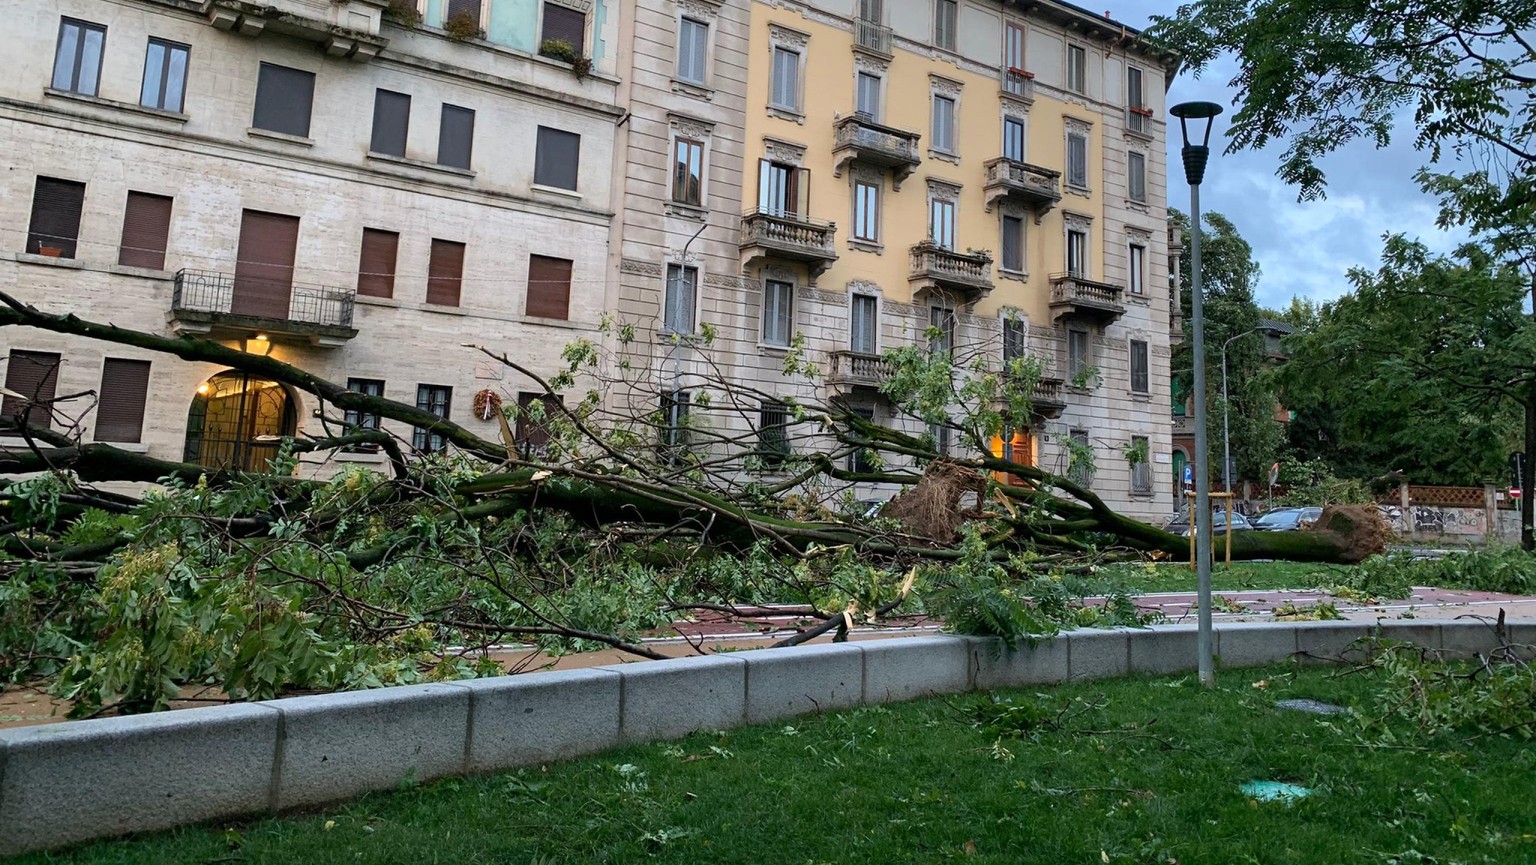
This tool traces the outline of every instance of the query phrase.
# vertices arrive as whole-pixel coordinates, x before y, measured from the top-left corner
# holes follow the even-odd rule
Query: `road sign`
[[[1519,500],[1522,496],[1522,491],[1519,486],[1509,488],[1509,497],[1513,500]]]
[[[1268,478],[1268,483],[1271,487],[1276,484],[1278,480],[1279,470],[1279,463],[1275,462],[1271,467]]]
[[[1192,464],[1185,464],[1183,472],[1183,481],[1186,486],[1193,482],[1193,477]]]

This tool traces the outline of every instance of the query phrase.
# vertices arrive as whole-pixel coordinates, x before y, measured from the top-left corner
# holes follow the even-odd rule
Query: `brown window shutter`
[[[20,398],[7,395],[0,404],[0,413],[8,418],[17,417],[27,410],[30,402],[45,403],[34,408],[28,416],[28,425],[51,429],[51,402],[56,394],[57,377],[61,358],[60,354],[12,349],[6,368],[5,387],[9,390],[21,394]]]
[[[462,12],[466,12],[473,17],[474,22],[479,26],[481,11],[481,0],[448,0],[446,12],[444,18],[446,22]]]
[[[529,261],[529,271],[527,291],[526,315],[554,319],[568,319],[572,269],[572,261],[536,255],[531,255]]]
[[[165,258],[173,200],[169,197],[131,191],[127,194],[119,260],[120,265],[164,270]]]
[[[578,54],[584,54],[584,40],[586,25],[586,15],[578,10],[546,1],[543,5],[543,23],[542,40],[559,40],[569,43]]]
[[[396,232],[365,228],[363,233],[356,293],[359,295],[386,298],[392,297],[395,277],[399,236]]]
[[[94,439],[99,442],[137,443],[141,440],[151,362],[138,360],[107,358],[104,362],[98,401]]]
[[[458,306],[460,301],[465,244],[433,238],[431,245],[426,302],[449,306]]]
[[[76,258],[77,247],[85,187],[84,183],[39,176],[36,180],[26,251],[33,254],[41,254],[44,248],[58,250],[61,257]]]
[[[299,226],[299,217],[245,210],[243,214],[238,248],[231,313],[278,320],[289,320],[292,282]]]

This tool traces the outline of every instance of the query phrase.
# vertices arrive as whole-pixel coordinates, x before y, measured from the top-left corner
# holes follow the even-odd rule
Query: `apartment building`
[[[403,0],[206,0],[50,0],[9,9],[12,60],[0,87],[0,139],[11,158],[0,184],[0,288],[39,308],[162,334],[194,334],[293,363],[328,379],[426,408],[494,437],[496,403],[533,388],[464,344],[508,353],[543,374],[559,369],[562,345],[595,334],[608,300],[606,247],[615,203],[611,192],[617,85],[613,52],[619,17],[612,0]],[[263,466],[284,434],[323,434],[319,405],[282,385],[119,345],[16,328],[0,331],[6,388],[39,399],[95,391],[30,420],[159,457],[223,466]],[[420,429],[391,430],[427,452],[443,445]],[[378,453],[340,453],[328,460],[378,462]],[[23,404],[12,396],[3,408],[9,416]],[[378,418],[350,417],[350,422],[377,427]]]
[[[642,33],[653,56],[633,61],[659,103],[644,120],[634,105],[627,198],[643,189],[646,203],[624,214],[620,309],[647,335],[655,375],[681,382],[707,368],[774,395],[753,411],[716,411],[691,422],[736,427],[779,441],[786,399],[841,399],[882,423],[909,426],[877,391],[887,372],[878,354],[892,347],[929,342],[960,355],[988,354],[996,364],[1017,353],[1034,354],[1048,369],[1031,416],[992,449],[1060,471],[1067,469],[1070,440],[1092,449],[1094,469],[1083,478],[1110,503],[1128,513],[1155,518],[1172,508],[1170,421],[1162,400],[1169,378],[1170,314],[1163,95],[1176,60],[1149,49],[1130,28],[1066,4],[959,0],[652,0],[654,8]],[[782,362],[798,337],[825,374],[818,382],[784,377]],[[695,332],[707,324],[717,336],[707,347],[679,345],[669,335]],[[703,62],[704,80],[689,79],[694,62]],[[941,426],[931,432],[946,445],[951,435]]]

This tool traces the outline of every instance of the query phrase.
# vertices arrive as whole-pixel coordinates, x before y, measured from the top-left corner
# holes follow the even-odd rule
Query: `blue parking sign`
[[[1191,484],[1193,479],[1192,464],[1187,464],[1184,466],[1183,477],[1183,481],[1186,485]]]

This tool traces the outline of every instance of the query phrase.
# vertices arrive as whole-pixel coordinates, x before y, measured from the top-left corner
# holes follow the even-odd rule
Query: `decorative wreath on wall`
[[[500,395],[489,389],[482,389],[473,396],[473,410],[476,418],[487,421],[501,411],[502,401]]]

